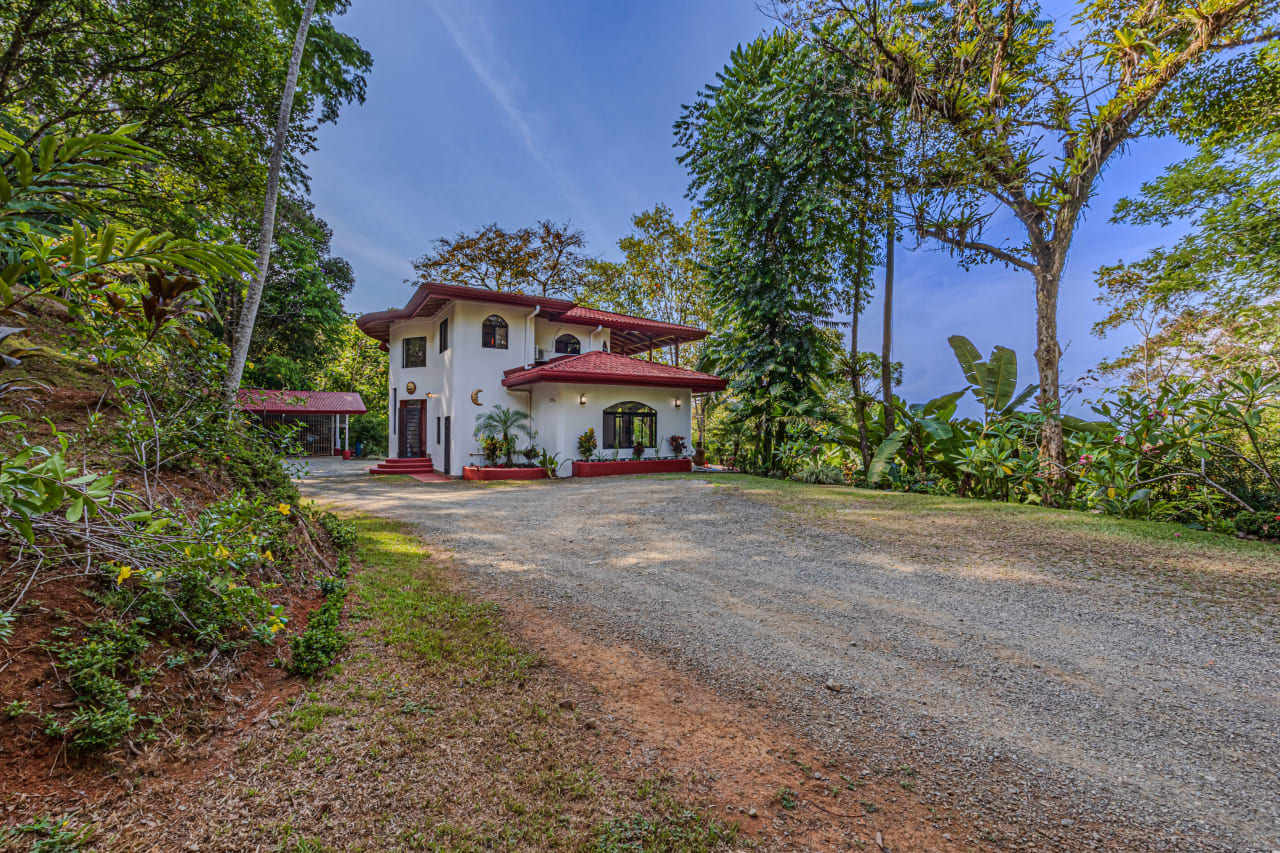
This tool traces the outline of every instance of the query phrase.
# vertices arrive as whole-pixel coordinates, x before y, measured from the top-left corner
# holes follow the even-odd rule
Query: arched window
[[[605,409],[603,423],[601,449],[628,449],[638,443],[647,448],[656,448],[656,410],[641,403],[628,401],[616,404]]]
[[[554,346],[556,354],[571,354],[576,355],[581,353],[581,345],[578,338],[570,334],[565,333],[556,338]]]
[[[484,320],[482,331],[482,348],[508,349],[508,324],[503,318],[497,315],[490,315]]]

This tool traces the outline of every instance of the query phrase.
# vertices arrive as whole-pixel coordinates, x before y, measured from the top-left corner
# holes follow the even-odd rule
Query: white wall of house
[[[691,447],[692,413],[690,390],[682,389],[549,383],[532,385],[532,399],[539,446],[544,446],[561,457],[560,476],[571,475],[571,462],[579,457],[576,439],[589,428],[594,427],[598,443],[603,441],[604,410],[618,403],[631,401],[647,405],[656,411],[657,447],[646,451],[645,457],[672,455],[668,440],[671,435],[680,435],[686,439],[686,447]],[[600,447],[597,453],[609,460],[616,454],[613,448]],[[619,459],[633,459],[631,448],[627,447],[616,451]],[[585,405],[580,402],[583,394],[587,396]]]
[[[437,470],[456,476],[461,475],[463,466],[481,461],[480,442],[473,436],[477,419],[496,404],[532,413],[538,436],[535,443],[572,458],[559,449],[564,437],[544,424],[528,392],[508,390],[501,385],[505,370],[534,363],[534,346],[543,348],[547,359],[555,357],[554,341],[565,332],[579,338],[582,353],[610,347],[610,330],[589,326],[547,322],[534,315],[531,308],[474,302],[453,302],[433,318],[404,320],[393,323],[389,335],[390,420],[388,457],[396,457],[399,450],[398,413],[400,401],[428,398],[426,423],[427,449]],[[508,349],[482,347],[483,322],[493,313],[503,318],[508,324]],[[414,336],[426,336],[426,367],[403,368],[403,340]],[[449,349],[439,352],[439,328],[444,319],[449,320]],[[451,445],[449,454],[437,437],[443,438],[442,418],[451,418]],[[471,402],[474,391],[479,391],[479,406]],[[406,386],[411,380],[417,386],[411,395]],[[445,467],[446,454],[449,458],[448,471]]]

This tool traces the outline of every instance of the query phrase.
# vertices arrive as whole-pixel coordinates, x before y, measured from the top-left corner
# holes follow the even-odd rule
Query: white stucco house
[[[583,307],[572,301],[425,282],[403,308],[367,314],[356,320],[360,330],[379,341],[389,355],[389,459],[421,459],[436,471],[453,476],[483,460],[479,441],[473,436],[477,418],[496,405],[520,409],[530,414],[538,445],[561,457],[561,477],[570,475],[579,435],[594,426],[601,450],[607,456],[616,445],[629,455],[633,442],[645,443],[647,456],[670,455],[669,436],[680,435],[692,446],[692,395],[722,390],[726,383],[713,375],[666,365],[639,357],[661,347],[703,339],[705,330]]]

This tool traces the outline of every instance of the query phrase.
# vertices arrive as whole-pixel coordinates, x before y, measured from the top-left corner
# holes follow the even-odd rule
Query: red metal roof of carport
[[[238,393],[238,403],[242,410],[258,413],[285,414],[314,414],[357,415],[366,413],[367,409],[358,393],[352,392],[285,390],[242,389]]]

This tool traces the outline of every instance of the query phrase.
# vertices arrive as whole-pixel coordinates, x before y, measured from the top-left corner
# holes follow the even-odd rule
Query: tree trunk
[[[300,67],[310,23],[317,0],[306,0],[296,35],[277,120],[270,159],[265,201],[258,242],[258,253],[255,276],[249,287],[234,328],[232,357],[224,384],[224,401],[228,411],[233,407],[242,377],[270,262],[282,162]]]
[[[894,262],[896,235],[896,223],[891,209],[886,234],[883,328],[881,356],[881,376],[884,432],[886,437],[894,430],[895,419],[893,403],[891,359]]]
[[[1047,482],[1046,502],[1052,505],[1065,478],[1065,451],[1060,406],[1060,363],[1061,353],[1057,332],[1057,306],[1062,263],[1055,263],[1047,270],[1036,271],[1037,345],[1035,353],[1039,376],[1039,401],[1045,416],[1040,438],[1041,471]]]
[[[864,241],[865,221],[860,230],[858,267],[856,275],[851,323],[850,353],[851,367],[851,384],[855,407],[863,472],[868,471],[871,458],[867,433],[866,403],[863,394],[859,363],[859,324],[865,268],[865,254],[862,250]]]

